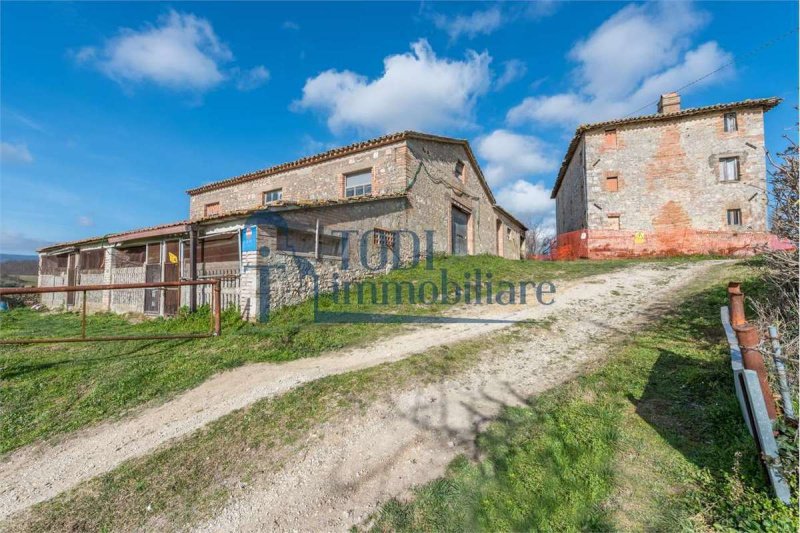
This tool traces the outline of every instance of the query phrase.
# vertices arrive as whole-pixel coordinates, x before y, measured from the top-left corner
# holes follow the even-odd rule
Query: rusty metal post
[[[769,418],[774,421],[777,416],[777,409],[767,377],[767,372],[762,355],[758,349],[759,339],[758,331],[753,325],[745,323],[734,327],[742,356],[743,366],[747,369],[756,371]]]
[[[212,300],[213,314],[212,312],[213,320],[213,334],[217,336],[221,335],[221,280],[217,279],[212,286],[213,296]]]
[[[741,285],[737,282],[730,282],[728,286],[728,292],[730,316],[730,321],[732,326],[738,326],[746,323],[746,320],[744,308],[744,295],[741,290]]]
[[[85,289],[82,293],[82,313],[81,334],[81,338],[86,338],[86,297],[87,292]]]
[[[777,327],[771,324],[768,328],[773,350],[773,359],[776,370],[777,371],[783,410],[786,416],[796,420],[789,387],[785,367],[783,360],[782,347],[779,341]]]
[[[10,288],[0,287],[0,298],[7,295],[55,293],[75,293],[79,292],[83,294],[81,317],[81,336],[60,338],[0,338],[0,345],[16,345],[73,342],[149,340],[189,339],[204,338],[221,335],[221,279],[207,280],[131,283],[121,284],[75,285],[36,287],[16,287]],[[216,288],[214,292],[215,300],[215,311],[211,313],[210,331],[206,333],[192,333],[169,335],[148,335],[106,336],[90,337],[86,335],[87,314],[86,309],[87,302],[86,293],[90,291],[120,290],[181,287],[188,286],[195,287],[204,285],[211,285]]]

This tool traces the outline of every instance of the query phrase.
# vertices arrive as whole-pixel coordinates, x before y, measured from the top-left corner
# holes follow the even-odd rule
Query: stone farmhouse
[[[246,319],[262,319],[271,309],[306,299],[316,290],[327,293],[335,282],[353,281],[419,258],[429,252],[456,255],[489,254],[520,260],[526,226],[498,206],[467,141],[408,131],[340,147],[320,154],[187,190],[190,200],[188,220],[53,245],[40,250],[39,286],[48,286],[171,281],[225,276],[221,298],[224,306],[238,306]],[[169,288],[87,292],[87,310],[172,315],[183,305],[207,303],[210,296],[207,289]],[[44,294],[41,302],[52,308],[76,308],[82,305],[82,292]]]
[[[558,258],[590,258],[707,253],[729,254],[750,253],[775,241],[767,232],[767,192],[764,129],[764,113],[780,103],[778,98],[757,99],[681,110],[680,95],[671,93],[661,96],[656,114],[621,119],[579,126],[569,145],[551,195],[556,201],[557,241],[552,254]]]

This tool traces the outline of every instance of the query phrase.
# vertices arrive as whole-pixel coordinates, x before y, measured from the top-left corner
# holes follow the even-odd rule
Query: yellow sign
[[[636,232],[634,238],[634,243],[637,244],[644,244],[645,242],[645,236],[644,232]]]
[[[173,264],[177,264],[179,262],[178,257],[177,255],[171,252],[169,252],[168,255],[168,261]]]

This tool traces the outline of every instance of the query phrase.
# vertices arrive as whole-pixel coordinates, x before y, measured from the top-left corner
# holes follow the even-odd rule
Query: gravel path
[[[537,337],[535,353],[527,352],[478,371],[470,377],[438,387],[409,392],[360,423],[333,430],[323,444],[304,459],[224,511],[208,529],[266,528],[278,524],[287,528],[340,528],[355,521],[350,511],[361,517],[375,501],[406,489],[405,480],[416,483],[438,475],[455,452],[473,440],[476,418],[490,417],[501,406],[554,384],[580,367],[580,363],[603,352],[598,349],[565,356],[603,332],[594,318],[601,317],[612,326],[630,325],[645,308],[713,263],[708,262],[679,266],[641,265],[601,277],[587,278],[559,286],[553,306],[474,306],[460,309],[458,316],[478,317],[486,322],[458,323],[417,326],[411,331],[365,347],[279,364],[253,364],[222,373],[173,400],[118,421],[75,432],[54,443],[39,443],[11,452],[0,460],[0,519],[56,495],[88,479],[111,470],[127,459],[147,454],[167,442],[186,435],[220,417],[263,398],[279,395],[301,384],[323,377],[398,360],[438,345],[449,344],[489,334],[520,320],[557,316],[570,318],[564,333],[543,346]],[[309,492],[292,499],[297,507],[286,506],[285,493],[300,487]]]
[[[390,403],[375,404],[363,415],[317,430],[302,457],[236,493],[229,504],[211,520],[195,527],[200,531],[344,531],[354,524],[361,524],[389,498],[408,496],[411,488],[443,475],[446,465],[459,453],[474,454],[474,437],[505,406],[522,404],[525,399],[572,378],[588,365],[608,357],[608,349],[614,337],[661,315],[675,299],[675,292],[720,262],[705,262],[665,267],[637,267],[606,276],[601,284],[589,279],[561,294],[558,307],[532,309],[525,314],[537,317],[551,313],[556,319],[550,331],[537,331],[534,338],[509,346],[500,346],[476,368],[457,378],[397,394]]]

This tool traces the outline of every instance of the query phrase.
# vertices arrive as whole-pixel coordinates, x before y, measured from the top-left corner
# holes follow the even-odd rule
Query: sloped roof
[[[709,113],[749,107],[760,107],[767,111],[778,105],[783,100],[774,96],[769,98],[751,99],[728,103],[723,103],[686,109],[672,113],[660,113],[624,118],[601,122],[580,125],[576,130],[561,165],[558,176],[551,194],[551,199],[555,199],[571,159],[584,133],[598,129],[603,129],[611,127],[660,121],[677,119]]]
[[[43,253],[85,244],[115,243],[152,236],[186,232],[190,223],[203,223],[245,216],[262,211],[279,210],[309,209],[340,205],[346,205],[394,199],[407,198],[407,192],[390,194],[326,200],[307,200],[289,201],[282,200],[271,203],[267,206],[262,206],[234,211],[206,217],[192,221],[185,220],[171,223],[157,225],[66,242],[58,243],[41,248],[36,251]]]
[[[518,225],[521,230],[525,233],[529,228],[518,219],[510,213],[498,205],[494,205],[494,209],[498,211],[512,222]]]
[[[245,216],[260,212],[275,211],[282,211],[320,208],[333,206],[357,204],[371,202],[405,198],[408,196],[406,192],[395,193],[371,196],[362,196],[347,198],[336,199],[302,200],[293,201],[287,200],[280,200],[271,202],[267,205],[238,210],[201,218],[193,221],[199,223],[210,222]]]
[[[386,135],[336,148],[314,155],[225,179],[197,187],[186,191],[190,196],[258,179],[275,174],[315,164],[359,152],[376,148],[408,139],[415,139],[462,145],[466,151],[471,163],[477,171],[479,178],[493,205],[495,200],[467,140],[430,134],[407,130]]]
[[[135,234],[165,230],[175,226],[175,233],[179,233],[185,231],[185,226],[190,222],[186,221],[180,221],[166,224],[162,224],[115,233],[81,239],[77,240],[58,243],[38,249],[37,252],[41,253],[83,244],[98,243],[108,242],[110,240],[118,242],[126,240],[125,237],[129,237]]]

